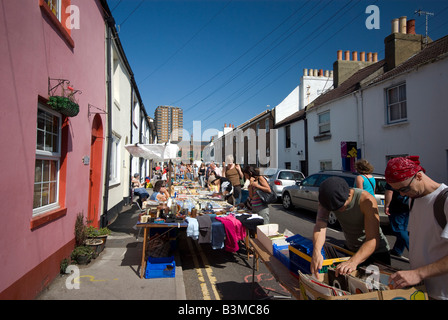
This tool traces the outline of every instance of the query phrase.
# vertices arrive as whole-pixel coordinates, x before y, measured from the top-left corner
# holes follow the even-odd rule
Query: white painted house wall
[[[446,58],[440,61],[422,66],[416,70],[378,84],[364,91],[364,109],[365,147],[365,156],[375,167],[376,172],[383,173],[387,164],[386,156],[399,155],[419,155],[421,163],[430,177],[439,182],[448,182],[448,133],[446,133],[446,126],[448,122],[448,59]],[[385,122],[386,103],[386,89],[392,86],[404,82],[406,83],[407,113],[407,121],[399,124],[389,125]]]
[[[333,101],[318,107],[312,108],[307,112],[308,130],[308,147],[309,175],[321,170],[320,163],[324,161],[331,161],[331,168],[326,169],[342,170],[341,145],[341,141],[358,141],[358,118],[356,96],[351,95]],[[318,115],[330,110],[330,129],[331,139],[320,141],[315,141],[314,137],[319,136]]]
[[[290,148],[286,148],[286,126],[282,126],[281,128],[277,129],[278,140],[277,144],[278,150],[282,150],[282,152],[278,152],[278,168],[286,168],[285,163],[290,161],[291,165],[291,169],[301,171],[300,161],[305,160],[305,139],[304,122],[302,119],[301,121],[297,121],[290,124],[290,129],[291,141]]]

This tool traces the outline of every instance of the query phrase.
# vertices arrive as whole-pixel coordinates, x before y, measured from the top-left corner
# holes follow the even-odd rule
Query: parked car
[[[316,212],[318,208],[318,192],[320,184],[326,179],[332,176],[337,176],[345,179],[350,187],[355,187],[356,174],[350,172],[336,171],[323,171],[309,176],[295,184],[284,188],[282,192],[282,204],[285,209],[290,209],[294,207],[301,208]],[[373,174],[376,181],[375,196],[378,206],[381,224],[386,225],[390,223],[388,217],[384,212],[384,198],[386,181],[384,176],[377,174]],[[336,215],[331,211],[329,219],[329,224],[334,225],[337,221]]]
[[[295,185],[297,181],[302,181],[305,177],[302,172],[294,170],[286,169],[267,169],[264,174],[272,190],[276,193],[278,198],[281,198],[283,189],[287,186],[291,186]]]

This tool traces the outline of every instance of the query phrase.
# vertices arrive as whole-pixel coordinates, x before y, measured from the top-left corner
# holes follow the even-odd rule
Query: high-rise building
[[[157,133],[158,138],[158,142],[161,143],[169,141],[174,142],[182,141],[183,119],[183,111],[180,107],[166,106],[158,106],[155,111],[155,122]]]

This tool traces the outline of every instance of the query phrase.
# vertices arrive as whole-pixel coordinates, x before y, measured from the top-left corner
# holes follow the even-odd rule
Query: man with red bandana
[[[443,230],[434,217],[433,207],[436,197],[448,186],[436,182],[426,175],[425,170],[420,165],[418,156],[394,158],[388,162],[385,173],[386,181],[393,189],[414,200],[410,213],[409,228],[409,257],[411,270],[399,271],[391,276],[391,282],[396,289],[414,285],[424,281],[429,296],[434,299],[448,300],[448,225]],[[444,205],[444,214],[448,217],[448,198]]]

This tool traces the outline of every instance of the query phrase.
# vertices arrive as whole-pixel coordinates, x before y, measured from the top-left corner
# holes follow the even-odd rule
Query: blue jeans
[[[401,255],[406,247],[409,251],[409,236],[407,228],[408,228],[409,212],[402,213],[391,213],[389,216],[390,225],[393,232],[397,239],[394,245],[393,250],[397,253]]]
[[[140,196],[139,197],[139,199],[142,200],[146,198],[150,198],[148,197],[150,196],[147,190],[146,189],[142,187],[143,188],[135,188],[134,191],[134,195]]]

